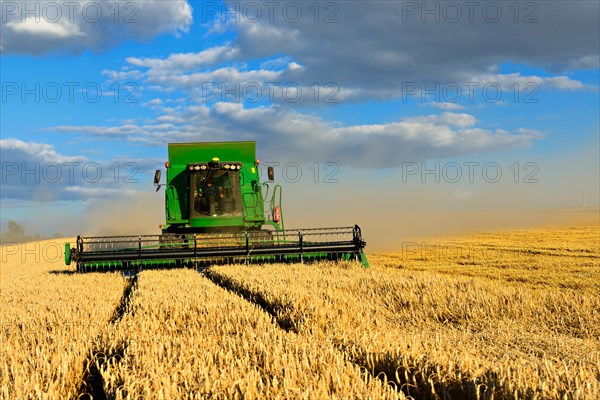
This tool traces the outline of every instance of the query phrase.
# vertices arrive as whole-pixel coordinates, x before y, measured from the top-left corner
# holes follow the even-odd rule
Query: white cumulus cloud
[[[146,40],[164,33],[178,34],[182,32],[187,32],[192,23],[192,9],[187,0],[151,1],[103,1],[83,0],[75,2],[58,2],[50,0],[37,0],[33,2],[2,1],[2,33],[0,37],[0,49],[3,54],[21,54],[78,53],[88,50],[105,50],[117,45],[123,41],[132,40]]]
[[[525,128],[514,131],[492,131],[478,127],[476,118],[471,114],[447,112],[437,115],[414,116],[387,123],[347,125],[294,111],[286,107],[270,106],[247,108],[241,103],[219,102],[211,106],[195,106],[184,109],[162,110],[166,113],[158,117],[155,122],[142,125],[88,126],[57,126],[49,129],[57,132],[82,134],[92,140],[117,136],[123,140],[151,145],[165,146],[169,142],[194,141],[257,140],[264,155],[274,159],[290,159],[307,162],[335,162],[341,165],[372,168],[400,166],[402,162],[461,156],[502,151],[528,146],[543,136],[542,132]]]

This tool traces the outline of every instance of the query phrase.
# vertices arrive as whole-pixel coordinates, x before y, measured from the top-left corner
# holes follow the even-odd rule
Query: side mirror
[[[268,180],[269,182],[273,182],[274,180],[274,170],[272,166],[269,166],[267,170]]]
[[[157,193],[159,189],[160,190],[161,185],[159,184],[161,176],[161,170],[158,170],[158,168],[155,172],[153,183],[157,186],[156,191]]]

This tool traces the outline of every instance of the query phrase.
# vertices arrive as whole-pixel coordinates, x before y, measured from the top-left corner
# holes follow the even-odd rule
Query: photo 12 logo
[[[132,1],[60,1],[2,1],[0,5],[2,24],[28,23],[49,24],[58,24],[73,23],[77,21],[84,21],[88,23],[96,23],[101,20],[117,23],[138,23],[137,15],[139,11],[139,3]]]
[[[528,1],[460,1],[404,1],[401,2],[402,22],[407,23],[413,22],[426,23],[474,23],[478,22],[497,23],[504,21],[527,24],[537,23],[540,9],[538,2]]]
[[[102,164],[95,162],[49,162],[45,163],[35,162],[16,162],[6,161],[0,163],[1,171],[0,175],[2,184],[11,183],[58,183],[62,184],[67,183],[71,184],[77,182],[96,183],[105,178],[115,183],[137,184],[140,181],[135,177],[140,170],[139,165],[133,162]]]
[[[12,260],[17,260],[22,263],[57,263],[64,262],[64,257],[65,245],[66,244],[54,241],[45,241],[47,242],[33,241],[35,242],[11,243],[4,243],[0,246],[1,258],[2,263],[6,263]]]
[[[422,103],[427,103],[431,101],[438,103],[453,103],[466,102],[473,104],[476,100],[480,99],[487,103],[499,103],[503,102],[518,103],[538,103],[539,99],[536,96],[541,88],[538,82],[525,82],[527,83],[514,82],[509,85],[503,85],[497,82],[448,82],[444,83],[436,82],[422,83],[414,82],[402,82],[402,102],[405,103],[412,99]]]
[[[139,103],[139,84],[135,82],[128,82],[124,83],[116,82],[109,84],[94,82],[21,82],[3,81],[1,84],[1,103],[21,102],[22,103],[51,103],[66,102],[72,104],[81,101],[88,103],[97,103],[104,99],[117,103]]]
[[[437,262],[446,264],[455,262],[459,259],[462,263],[469,262],[475,265],[484,260],[488,262],[494,261],[513,262],[531,262],[535,257],[535,252],[530,251],[535,245],[530,244],[526,247],[522,247],[518,245],[512,248],[508,254],[501,254],[494,248],[482,246],[479,244],[459,242],[431,242],[424,241],[420,242],[402,242],[400,255],[400,259],[405,262],[416,261],[414,260],[433,262]]]
[[[539,165],[534,162],[527,162],[523,163],[515,162],[503,168],[501,164],[496,162],[488,162],[484,163],[473,161],[466,161],[461,163],[455,162],[442,163],[438,162],[433,163],[423,162],[419,163],[415,162],[405,162],[401,164],[401,169],[402,183],[416,182],[425,183],[474,183],[478,181],[488,183],[498,183],[503,179],[508,179],[512,178],[512,183],[540,183],[537,175],[539,171]]]
[[[247,1],[226,2],[202,1],[200,5],[200,18],[202,23],[208,23],[217,21],[221,23],[233,22],[238,23],[255,23],[264,22],[273,23],[276,21],[282,21],[293,24],[303,21],[309,21],[315,23],[321,23],[330,24],[339,22],[338,16],[340,9],[338,2],[328,1]]]
[[[203,82],[200,87],[202,101],[206,102],[210,101],[259,103],[265,101],[271,103],[278,101],[282,101],[286,103],[312,102],[315,103],[338,103],[339,85],[334,82],[328,82],[323,84],[315,82],[308,86],[295,82],[252,82]]]

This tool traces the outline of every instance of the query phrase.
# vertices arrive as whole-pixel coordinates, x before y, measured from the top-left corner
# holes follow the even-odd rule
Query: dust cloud
[[[402,248],[402,243],[434,237],[488,231],[562,225],[598,225],[600,234],[600,219],[599,158],[597,145],[583,152],[550,159],[533,159],[539,168],[534,182],[524,182],[521,175],[516,183],[512,172],[507,169],[514,161],[499,162],[504,171],[504,178],[493,183],[480,180],[454,183],[441,181],[415,179],[404,182],[400,172],[391,170],[382,176],[366,170],[350,170],[340,176],[337,184],[315,183],[284,184],[284,213],[286,228],[325,227],[360,225],[367,244],[367,252],[393,251]]]
[[[520,208],[514,205],[509,208],[493,207],[506,204],[500,195],[496,202],[488,201],[487,208],[481,208],[478,200],[464,201],[463,207],[457,207],[455,203],[422,191],[419,195],[393,195],[378,197],[361,196],[356,194],[345,196],[327,196],[326,200],[305,199],[301,207],[294,208],[289,202],[284,212],[286,220],[286,228],[326,227],[360,225],[369,252],[392,251],[401,248],[403,242],[419,240],[436,236],[452,235],[477,232],[541,226],[596,224],[600,225],[600,212],[598,208],[537,208],[524,205]]]
[[[585,151],[550,159],[530,158],[540,167],[533,182],[524,182],[522,174],[516,183],[512,172],[507,168],[514,162],[496,160],[503,169],[503,178],[493,184],[476,178],[472,183],[464,180],[456,183],[415,179],[403,182],[402,173],[399,169],[383,171],[341,168],[337,183],[314,182],[310,175],[296,183],[286,182],[283,176],[275,176],[283,188],[283,214],[287,228],[327,227],[361,225],[369,252],[392,251],[401,247],[403,242],[421,239],[427,237],[540,226],[594,224],[600,225],[598,151],[592,147]],[[90,203],[85,213],[81,234],[108,235],[151,234],[160,232],[158,225],[164,222],[164,192],[148,192]]]
[[[275,179],[283,188],[283,214],[286,228],[330,227],[360,225],[369,252],[393,251],[401,247],[403,242],[417,240],[427,237],[540,226],[592,224],[600,225],[599,155],[597,141],[585,151],[552,159],[528,158],[520,160],[533,160],[540,167],[536,177],[538,181],[533,183],[515,182],[508,168],[515,160],[499,161],[506,173],[503,179],[494,183],[480,181],[458,183],[422,181],[418,179],[403,181],[402,173],[399,169],[377,170],[340,168],[336,183],[314,182],[310,169],[299,183],[286,182],[281,173]],[[87,199],[81,209],[66,213],[68,206],[49,212],[47,207],[25,210],[31,220],[24,224],[30,232],[57,231],[71,235],[135,235],[160,233],[159,224],[165,223],[164,194],[162,190],[157,194],[153,191],[124,194],[114,198],[98,200]]]
[[[114,198],[92,201],[86,206],[82,220],[79,234],[83,236],[141,235],[148,234],[157,234],[161,233],[159,225],[165,223],[164,198],[164,192],[140,192],[135,194],[123,195]]]

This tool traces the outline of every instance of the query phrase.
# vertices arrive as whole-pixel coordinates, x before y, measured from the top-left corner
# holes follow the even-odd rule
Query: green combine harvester
[[[162,226],[162,233],[157,235],[90,237],[78,236],[74,247],[65,244],[65,261],[68,266],[74,261],[78,272],[105,271],[135,271],[152,268],[176,268],[185,267],[200,268],[210,265],[237,263],[255,264],[268,263],[291,263],[326,260],[356,260],[366,267],[368,263],[363,250],[366,244],[362,238],[359,226],[334,228],[285,230],[281,203],[282,187],[274,183],[273,167],[267,169],[268,183],[260,180],[255,142],[240,142],[175,143],[168,146],[169,159],[166,164],[165,203],[166,223]],[[161,187],[161,171],[157,170],[153,179],[158,191]]]

